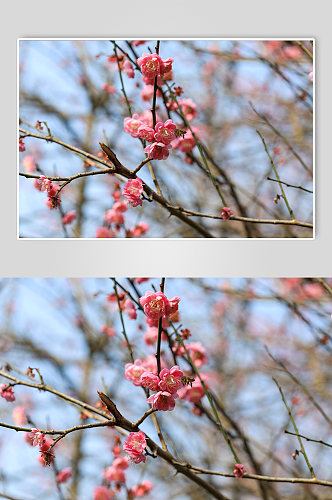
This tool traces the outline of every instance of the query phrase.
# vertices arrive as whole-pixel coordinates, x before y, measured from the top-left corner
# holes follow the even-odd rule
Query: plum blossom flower
[[[11,402],[15,401],[15,395],[12,387],[8,387],[8,385],[4,384],[0,384],[0,396],[4,398],[7,402]]]
[[[236,478],[242,478],[246,472],[243,465],[241,464],[235,464],[233,472]]]
[[[140,126],[138,130],[138,137],[149,142],[154,142],[155,130],[151,127],[145,124],[144,124]]]
[[[202,346],[200,342],[195,342],[191,343],[184,344],[187,349],[191,358],[192,358],[194,365],[198,368],[200,368],[203,364],[208,363],[208,358],[206,355],[206,351],[204,347]]]
[[[115,458],[112,463],[112,467],[122,470],[126,470],[129,466],[129,462],[128,457],[118,456],[120,457]]]
[[[95,488],[93,494],[93,500],[111,500],[114,496],[114,492],[106,487],[104,486],[99,486]]]
[[[16,407],[15,407],[12,413],[12,418],[16,425],[20,426],[26,423],[26,416],[24,406],[18,406]]]
[[[139,237],[146,233],[149,228],[149,224],[143,221],[140,223],[131,230],[132,235],[135,237]]]
[[[113,94],[116,90],[114,86],[112,85],[110,85],[106,83],[102,85],[102,90],[106,91],[110,94]]]
[[[153,486],[153,483],[148,480],[143,480],[142,483],[141,483],[134,488],[134,493],[136,496],[141,497],[150,492]]]
[[[68,467],[63,469],[57,474],[56,479],[57,483],[64,483],[68,481],[68,479],[70,479],[72,475],[72,471],[71,467]]]
[[[143,53],[141,57],[137,59],[137,63],[140,67],[143,75],[149,78],[155,78],[156,76],[160,76],[164,67],[163,62],[160,56],[156,53],[152,54]]]
[[[40,191],[42,192],[47,191],[51,188],[52,184],[51,180],[46,177],[46,176],[43,175],[38,178],[40,179],[35,179],[34,183],[34,187]]]
[[[134,46],[137,47],[142,44],[145,44],[146,42],[146,40],[134,40],[133,43]]]
[[[123,64],[123,69],[126,74],[128,78],[134,78],[135,74],[134,75],[134,70],[133,65],[129,62],[131,61],[125,60]]]
[[[167,411],[171,411],[174,409],[175,405],[175,400],[179,397],[177,393],[172,394],[166,391],[160,391],[155,394],[151,395],[147,400],[147,402],[152,404],[154,410]]]
[[[161,292],[156,293],[149,291],[147,291],[144,296],[140,297],[139,302],[143,307],[146,315],[153,320],[157,320],[166,314],[166,312],[168,305],[168,301],[166,296]]]
[[[110,337],[114,336],[116,332],[115,331],[113,328],[106,326],[108,325],[102,325],[100,329],[101,333],[103,333],[109,336]]]
[[[96,229],[96,238],[111,238],[115,236],[115,234],[114,232],[109,230],[108,228],[104,227],[100,227]]]
[[[33,155],[27,155],[29,156],[25,156],[23,160],[23,169],[26,171],[24,172],[31,173],[35,171],[36,164],[35,166],[35,160]]]
[[[126,117],[124,120],[124,131],[129,133],[133,138],[137,138],[139,135],[138,136],[138,131],[139,127],[143,124],[141,120],[139,115],[135,112],[132,117]]]
[[[125,377],[126,379],[131,381],[135,386],[140,386],[141,384],[141,378],[142,374],[146,371],[146,369],[143,365],[142,360],[138,359],[137,359],[132,363],[127,363],[125,366]]]
[[[174,395],[182,386],[181,378],[183,375],[183,373],[176,364],[170,370],[166,369],[161,370],[159,377],[160,378],[159,387],[162,391],[166,391]]]
[[[19,141],[19,152],[24,152],[26,150],[25,145],[22,138],[20,138]]]
[[[151,372],[146,372],[142,373],[141,380],[141,385],[148,388],[153,391],[157,391],[160,380],[158,376]]]
[[[63,215],[62,222],[65,225],[72,223],[76,218],[76,211],[74,210],[72,210]]]
[[[124,442],[123,446],[123,450],[133,459],[134,463],[139,464],[141,461],[146,462],[146,457],[143,452],[146,447],[147,443],[146,444],[145,434],[141,431],[136,432],[131,432],[128,437]]]
[[[40,451],[45,452],[47,452],[51,446],[54,442],[54,440],[52,439],[46,439],[45,437],[45,441],[40,445]]]
[[[103,477],[105,481],[109,482],[114,481],[118,483],[124,483],[126,479],[125,474],[123,470],[112,465],[103,470]]]
[[[40,452],[42,453],[38,456],[38,460],[43,467],[48,466],[49,466],[53,463],[55,456],[53,453],[49,452]]]
[[[164,123],[160,122],[158,122],[155,127],[155,132],[156,132],[154,136],[156,142],[159,143],[163,143],[167,145],[169,145],[176,137],[175,133],[176,127],[176,125],[172,122],[171,118]]]
[[[184,98],[186,99],[180,99],[177,101],[182,111],[186,118],[189,122],[191,121],[199,115],[196,104],[194,103],[192,99],[188,98]],[[175,102],[171,104],[171,109],[177,109],[178,107],[176,103]]]
[[[109,224],[113,223],[119,225],[123,225],[125,221],[122,211],[118,210],[114,210],[114,208],[111,208],[104,213],[104,217],[105,221]]]
[[[150,145],[147,146],[143,151],[148,154],[148,155],[150,159],[163,160],[167,159],[169,155],[169,151],[172,147],[171,145],[167,145],[161,142],[155,142]]]
[[[137,317],[137,313],[134,305],[132,301],[128,299],[126,299],[123,306],[124,311],[128,314],[129,319],[135,320]]]
[[[221,214],[221,217],[225,220],[229,220],[233,214],[230,208],[228,207],[223,207]]]
[[[139,205],[142,205],[142,199],[139,197],[142,195],[143,191],[143,185],[141,179],[137,178],[133,179],[129,179],[124,186],[122,192],[123,196],[130,202],[133,207],[135,207]]]
[[[193,383],[185,386],[181,388],[178,392],[180,399],[186,399],[192,403],[197,403],[204,397],[205,393],[204,389],[201,382],[197,376]],[[201,378],[203,381],[208,390],[208,376],[205,374],[200,374]]]
[[[149,328],[148,328],[144,334],[143,337],[144,340],[147,345],[153,345],[156,343],[158,336],[158,328],[154,326],[153,326]]]
[[[184,136],[182,137],[177,138],[173,141],[172,145],[174,149],[178,149],[184,153],[189,153],[193,150],[196,145],[196,143],[192,133],[190,130],[187,130]],[[198,136],[196,130],[192,127],[197,139],[198,139]]]
[[[37,446],[41,447],[46,441],[45,435],[39,430],[35,428],[34,427],[31,431],[32,435],[33,435],[32,442],[32,446]]]
[[[143,100],[144,101],[149,101],[152,99],[154,91],[154,86],[152,85],[145,85],[142,90],[141,93],[141,97]],[[160,95],[160,93],[158,90],[157,93],[158,95],[158,91]]]
[[[166,309],[166,316],[170,316],[177,312],[178,310],[178,305],[181,299],[179,297],[175,296],[168,300],[168,303]]]

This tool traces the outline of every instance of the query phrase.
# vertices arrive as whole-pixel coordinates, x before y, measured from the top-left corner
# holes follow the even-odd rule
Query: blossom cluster
[[[128,202],[133,206],[143,205],[140,197],[143,191],[142,181],[137,178],[128,180],[123,188],[122,193],[126,200],[121,199],[120,185],[116,183],[115,189],[112,195],[114,200],[112,207],[104,213],[104,219],[106,226],[98,227],[96,230],[96,238],[114,238],[125,225],[125,214],[128,209]],[[135,226],[129,229],[125,229],[126,237],[139,237],[145,234],[149,228],[149,226],[146,222],[142,221]]]
[[[116,497],[116,494],[125,488],[128,498],[142,497],[149,493],[153,486],[152,482],[148,480],[144,480],[136,486],[129,489],[126,485],[126,471],[129,467],[130,459],[136,464],[141,462],[145,462],[146,458],[144,451],[147,444],[145,434],[141,431],[137,432],[131,432],[128,436],[123,445],[123,451],[129,455],[125,457],[121,455],[122,448],[118,445],[122,442],[119,437],[116,437],[116,441],[112,451],[113,451],[114,458],[110,466],[106,467],[103,471],[104,486],[99,486],[94,489],[94,500],[108,500]]]
[[[5,384],[0,384],[0,396],[4,398],[7,402],[11,402],[15,401],[15,395],[12,387]]]
[[[139,302],[143,307],[145,315],[153,321],[157,321],[161,318],[165,318],[169,317],[178,311],[178,305],[180,301],[180,298],[176,296],[168,300],[166,296],[161,292],[157,292],[147,291],[144,296],[140,297]]]
[[[46,439],[44,433],[34,427],[30,432],[25,434],[25,439],[28,444],[35,447],[39,447],[40,453],[38,459],[42,466],[52,465],[51,464],[56,456],[50,451],[50,448],[54,442],[52,439]]]
[[[59,187],[53,184],[51,180],[46,177],[47,176],[42,175],[37,179],[35,179],[33,184],[35,188],[42,192],[46,192],[48,197],[46,201],[46,204],[49,209],[54,209],[59,207],[61,202],[60,196],[58,194]]]

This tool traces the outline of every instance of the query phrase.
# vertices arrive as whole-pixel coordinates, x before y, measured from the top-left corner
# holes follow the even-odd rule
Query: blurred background
[[[189,330],[191,335],[186,341],[200,350],[202,362],[197,364],[213,396],[222,424],[230,435],[242,463],[248,472],[280,477],[310,477],[303,455],[291,457],[299,446],[296,436],[284,434],[284,430],[293,431],[289,416],[272,377],[277,378],[301,434],[332,444],[331,363],[331,296],[328,290],[332,280],[288,278],[280,279],[167,279],[164,287],[167,297],[180,296],[179,313],[172,319],[178,331]],[[110,279],[2,279],[0,283],[0,352],[2,369],[11,367],[11,374],[25,379],[28,367],[39,368],[46,384],[95,406],[98,400],[97,389],[109,395],[126,418],[135,422],[148,408],[144,392],[124,377],[124,366],[130,359],[124,340],[117,304],[114,298],[114,282]],[[92,500],[94,488],[102,484],[104,470],[113,460],[112,450],[118,433],[111,429],[91,429],[70,434],[55,447],[56,468],[72,467],[73,477],[57,491],[54,468],[40,466],[37,449],[26,444],[23,433],[0,427],[1,491],[9,498],[28,500],[43,498]],[[174,412],[157,412],[157,417],[171,452],[182,461],[220,472],[233,472],[234,459],[215,423],[207,398],[203,396],[193,403],[187,397],[177,400]],[[15,424],[15,408],[23,406],[31,426],[43,429],[65,429],[81,423],[79,411],[54,395],[15,385],[16,402],[0,401],[0,422]],[[147,457],[146,464],[131,464],[126,473],[128,489],[146,478],[155,484],[149,497],[157,500],[176,499],[183,500],[207,498],[206,493],[158,458]],[[280,499],[329,499],[329,488],[297,484],[261,483],[251,480],[202,476],[233,500]],[[133,320],[132,307],[123,308],[124,324],[135,358],[144,360],[155,353],[155,343],[148,344],[145,333],[148,329],[144,314],[134,302],[148,290],[159,289],[160,279],[120,279],[116,281],[117,294],[131,301],[138,318]],[[331,481],[331,448],[318,443],[303,441],[306,450],[317,477]],[[162,341],[162,359],[170,369],[174,362],[168,343]],[[160,442],[149,417],[140,428],[156,441]],[[180,356],[176,361],[188,375],[188,365]],[[127,495],[122,488],[116,498],[125,499]],[[173,341],[172,328],[166,328]]]
[[[266,179],[276,177],[257,130],[261,133],[282,181],[292,186],[283,185],[287,198],[297,221],[313,222],[313,74],[312,45],[310,41],[252,40],[162,40],[160,44],[161,59],[174,58],[173,71],[169,83],[173,89],[181,86],[182,94],[178,99],[191,99],[198,113],[191,122],[203,146],[214,183],[206,171],[197,147],[188,153],[172,148],[168,160],[151,162],[163,194],[170,203],[197,212],[220,216],[223,205],[214,184],[219,187],[234,215],[253,218],[276,219],[290,219],[277,182]],[[108,144],[127,168],[134,169],[145,157],[141,143],[123,130],[123,119],[130,115],[122,93],[117,62],[114,58],[114,45],[109,40],[20,40],[19,45],[19,105],[20,125],[23,129],[47,135],[46,125],[35,123],[46,121],[52,135],[70,144],[98,156],[100,141]],[[99,175],[74,181],[62,191],[61,211],[48,209],[45,205],[46,196],[33,186],[33,179],[19,178],[19,237],[54,237],[95,238],[97,228],[105,227],[104,213],[112,207],[116,179],[112,176]],[[25,138],[25,152],[19,153],[20,171],[55,176],[70,176],[93,168],[71,152],[56,144],[33,138]],[[115,237],[127,237],[129,229],[144,221],[150,227],[142,237],[174,238],[203,237],[200,233],[156,203],[144,201],[142,207],[128,208],[124,226],[115,230]],[[226,238],[267,237],[285,238],[312,237],[312,229],[285,225],[255,224],[197,217],[191,217],[213,236]],[[150,113],[152,98],[146,90],[141,73],[134,67],[133,79],[122,70],[123,84],[133,113]],[[117,40],[118,54],[126,60],[134,61],[143,54],[155,51],[156,40],[136,41]],[[157,98],[157,112],[163,122],[168,118],[164,97]],[[62,214],[76,209],[76,220],[65,228],[61,222]],[[139,173],[143,181],[155,189],[149,168],[146,164]],[[171,110],[170,115],[179,128],[186,129],[179,115]],[[167,87],[162,87],[167,102]]]

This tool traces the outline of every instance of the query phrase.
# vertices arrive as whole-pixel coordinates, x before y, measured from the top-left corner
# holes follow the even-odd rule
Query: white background
[[[261,277],[308,276],[332,276],[331,249],[332,238],[330,221],[332,209],[330,201],[331,177],[331,99],[332,45],[330,31],[331,12],[327,1],[287,0],[269,1],[251,0],[227,2],[214,0],[182,0],[163,2],[134,0],[121,2],[98,0],[91,2],[60,0],[53,2],[35,0],[26,1],[16,0],[3,7],[1,33],[1,149],[1,194],[0,198],[1,240],[0,276],[68,276],[72,277],[95,276],[231,276]],[[21,37],[122,37],[131,39],[149,37],[209,38],[246,37],[267,37],[316,38],[316,239],[307,241],[245,240],[123,240],[25,241],[16,239],[16,40]]]

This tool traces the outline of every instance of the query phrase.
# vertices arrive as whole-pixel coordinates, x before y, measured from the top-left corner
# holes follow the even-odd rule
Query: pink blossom
[[[134,70],[133,66],[130,61],[126,60],[125,60],[123,64],[123,69],[128,78],[134,78],[135,74],[134,75]]]
[[[149,101],[152,99],[154,91],[154,86],[152,85],[145,85],[142,90],[141,93],[141,97],[143,100],[144,101]]]
[[[138,130],[138,134],[140,138],[149,142],[153,142],[154,140],[155,132],[153,128],[147,125],[144,124],[140,126]]]
[[[68,467],[63,469],[57,474],[56,479],[57,483],[64,483],[68,481],[68,479],[70,479],[72,475],[72,471],[71,467]]]
[[[169,155],[169,151],[172,147],[171,145],[167,145],[161,142],[156,142],[146,147],[143,151],[148,154],[148,155],[150,159],[163,160],[167,159]]]
[[[36,168],[34,157],[33,155],[27,155],[29,156],[25,156],[23,160],[23,168],[27,173],[31,173],[35,171],[35,166]]]
[[[142,44],[145,44],[146,42],[146,40],[134,40],[133,43],[134,46],[137,47]]]
[[[113,204],[112,209],[119,212],[123,212],[123,213],[127,211],[128,207],[128,202],[126,201],[117,201]]]
[[[12,418],[16,425],[21,426],[26,423],[26,416],[24,406],[18,406],[16,407],[15,407],[12,413]]]
[[[110,94],[113,94],[116,90],[114,86],[112,85],[110,85],[106,83],[102,85],[102,90],[106,91]]]
[[[19,141],[19,152],[24,152],[26,150],[25,145],[22,138],[20,138]]]
[[[193,383],[185,386],[178,390],[178,394],[181,399],[186,399],[192,403],[197,403],[204,397],[205,393],[204,389],[201,382],[197,376]],[[201,378],[208,389],[208,385],[207,384],[208,378],[206,374],[200,374]]]
[[[194,364],[197,368],[200,368],[203,364],[208,363],[208,358],[206,355],[206,351],[204,347],[202,346],[200,342],[194,342],[189,344],[190,343],[186,344],[185,345]]]
[[[196,104],[190,98],[186,98],[184,99],[180,99],[179,98],[178,103],[182,111],[186,118],[189,122],[191,121],[199,115],[197,109]],[[178,109],[178,105],[174,102],[171,107],[171,109]]]
[[[104,486],[99,486],[95,488],[93,494],[93,500],[111,500],[114,496],[114,492]]]
[[[144,112],[139,115],[139,119],[143,122],[142,123],[147,125],[151,127],[153,127],[153,119],[152,114],[150,110],[145,110]],[[162,121],[161,117],[156,112],[156,120],[157,122]]]
[[[142,453],[146,447],[147,443],[146,444],[145,434],[141,431],[138,432],[131,432],[128,437],[124,442],[123,446],[123,450],[131,457],[136,464],[140,463],[141,461],[146,462],[146,456]]]
[[[146,233],[149,228],[149,227],[148,223],[144,222],[144,221],[140,223],[132,229],[132,233],[134,237],[139,237],[144,234]]]
[[[112,467],[122,470],[126,470],[129,466],[129,462],[128,457],[124,457],[120,456],[116,458],[115,458],[112,463]]]
[[[143,75],[149,78],[155,78],[156,76],[160,76],[164,66],[161,58],[157,53],[151,54],[143,53],[141,57],[137,59],[137,63],[140,67]]]
[[[128,299],[126,299],[124,303],[124,304],[123,308],[128,315],[129,319],[135,320],[137,317],[137,313],[134,305],[132,301]]]
[[[192,133],[189,129],[187,131],[183,137],[176,138],[172,143],[172,145],[174,149],[178,149],[184,153],[189,153],[193,150],[196,145],[196,143]],[[198,137],[195,130],[194,131],[197,139],[199,138]]]
[[[170,370],[166,369],[161,370],[159,377],[160,378],[159,387],[161,391],[166,391],[174,395],[182,386],[181,378],[183,375],[183,373],[176,364]],[[154,390],[156,389],[151,389]]]
[[[129,380],[136,386],[140,386],[141,384],[141,376],[146,370],[142,363],[142,360],[138,359],[137,359],[132,363],[127,363],[125,366],[125,378]]]
[[[72,223],[76,218],[76,212],[75,210],[71,210],[65,214],[64,215],[62,219],[63,224],[66,225]]]
[[[45,452],[47,452],[51,446],[54,442],[54,440],[52,439],[46,439],[45,437],[45,441],[40,445],[40,451]]]
[[[136,112],[131,118],[127,116],[124,120],[124,131],[129,133],[133,138],[137,138],[138,136],[138,131],[139,127],[143,124],[138,114]]]
[[[156,343],[158,335],[158,328],[154,326],[153,326],[149,328],[148,328],[144,334],[143,337],[144,340],[147,345],[153,345]]]
[[[175,133],[176,127],[176,125],[170,119],[165,122],[166,123],[159,122],[156,124],[155,129],[156,133],[155,133],[154,137],[157,143],[163,143],[167,145],[169,145],[176,137]]]
[[[119,225],[123,225],[125,221],[124,216],[122,212],[118,210],[114,210],[113,208],[108,210],[104,213],[104,218],[107,223],[109,224],[113,223]]]
[[[134,494],[139,497],[141,497],[150,492],[153,486],[153,483],[148,480],[143,480],[142,483],[141,483],[134,488]]]
[[[179,297],[175,296],[176,297],[172,297],[168,302],[166,309],[166,316],[170,316],[176,312],[178,311],[178,305],[181,299]]]
[[[40,447],[45,444],[46,440],[45,435],[39,430],[35,428],[34,427],[31,431],[31,432],[33,435],[32,442],[32,446],[38,446]]]
[[[236,478],[242,478],[246,472],[243,465],[241,464],[235,464],[233,472]]]
[[[122,192],[123,196],[131,203],[133,207],[135,207],[139,205],[142,205],[142,201],[140,197],[142,195],[143,191],[143,185],[141,179],[137,178],[133,179],[129,179],[124,186]]]
[[[42,453],[38,456],[38,460],[43,467],[48,466],[49,466],[52,464],[55,457],[55,456],[53,453],[49,452],[40,452]]]
[[[143,306],[145,314],[153,320],[157,320],[166,314],[166,312],[168,305],[168,301],[166,296],[161,292],[156,293],[149,291],[147,291],[144,296],[139,299],[140,304]]]
[[[40,179],[35,179],[34,184],[34,185],[38,190],[42,192],[47,191],[53,186],[51,180],[46,177],[43,175],[38,178]]]
[[[105,325],[103,325],[100,329],[101,333],[104,333],[110,337],[114,336],[116,332],[115,331],[114,329]]]
[[[175,405],[175,400],[179,397],[177,393],[173,394],[170,393],[166,391],[160,391],[155,394],[154,394],[147,399],[147,402],[152,404],[153,408],[153,409],[163,411],[171,411],[174,409]]]
[[[4,384],[0,384],[0,396],[4,398],[7,402],[11,402],[15,401],[15,396],[12,387],[8,387],[8,385]]]
[[[96,238],[113,238],[115,235],[115,233],[105,227],[100,227],[96,229]]]
[[[168,59],[163,60],[163,64],[162,73],[164,75],[172,71],[172,64],[174,61],[174,59],[170,58],[166,58]]]
[[[24,439],[30,446],[34,446],[33,441],[34,443],[34,433],[32,432],[27,432],[26,434],[25,432]]]
[[[151,372],[145,372],[144,371],[141,377],[141,385],[148,388],[153,391],[157,391],[158,389],[158,385],[160,382],[160,380],[158,376]]]
[[[124,471],[119,468],[117,468],[113,466],[110,466],[103,470],[103,477],[105,481],[109,482],[114,481],[118,483],[124,483],[126,479]]]
[[[135,278],[134,281],[138,284],[140,284],[149,280],[151,278],[147,278],[139,277],[140,278]]]
[[[50,195],[45,202],[47,207],[51,210],[55,209],[59,207],[61,202],[61,198],[59,196],[55,195]]]
[[[142,79],[143,83],[147,86],[154,86],[154,78],[153,76],[151,77],[144,75],[143,75]],[[157,78],[157,84],[160,88],[164,83],[163,79],[162,77],[158,75]],[[158,91],[157,92],[158,94]]]
[[[229,220],[233,214],[230,208],[228,207],[223,207],[221,214],[221,217],[225,220]]]

